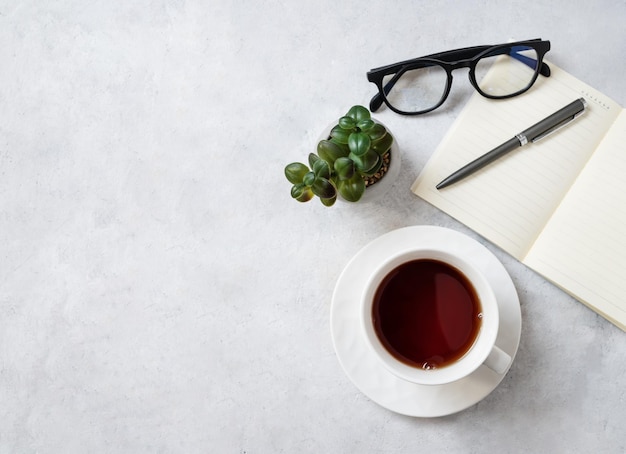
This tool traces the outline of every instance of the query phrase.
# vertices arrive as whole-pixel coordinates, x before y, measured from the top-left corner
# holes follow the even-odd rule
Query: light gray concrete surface
[[[451,218],[410,193],[409,188],[472,92],[463,70],[459,71],[447,106],[432,115],[408,118],[383,110],[376,116],[394,132],[403,154],[399,178],[385,201],[364,205],[340,205],[327,209],[316,201],[303,206],[292,200],[282,170],[287,163],[307,158],[321,129],[355,104],[367,104],[375,89],[364,77],[369,68],[452,48],[541,37],[552,41],[549,60],[626,106],[626,1],[399,1],[395,2],[131,0],[125,2],[0,0],[0,453],[365,453],[427,452],[470,453],[622,453],[626,448],[626,334]],[[405,417],[386,410],[359,392],[340,367],[330,336],[330,299],[339,275],[356,251],[381,234],[410,225],[447,226],[477,239],[498,257],[512,278],[520,298],[523,325],[519,352],[505,379],[483,401],[459,413],[435,419]]]

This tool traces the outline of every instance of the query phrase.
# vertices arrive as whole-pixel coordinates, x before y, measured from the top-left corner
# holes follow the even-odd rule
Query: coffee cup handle
[[[505,352],[498,347],[494,345],[494,346],[484,363],[490,369],[499,374],[503,374],[507,369],[511,362],[511,357]]]

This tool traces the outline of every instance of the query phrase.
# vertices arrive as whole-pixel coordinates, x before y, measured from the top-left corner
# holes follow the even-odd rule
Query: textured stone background
[[[540,37],[553,41],[548,59],[626,106],[626,1],[399,1],[395,2],[130,0],[124,2],[0,0],[0,453],[164,452],[241,453],[485,452],[620,453],[626,450],[626,334],[460,224],[410,193],[409,187],[469,97],[469,82],[460,70],[446,108],[429,116],[407,119],[384,109],[377,117],[393,131],[402,149],[402,171],[386,202],[327,209],[317,202],[302,206],[291,200],[282,167],[309,154],[320,130],[356,103],[367,103],[375,88],[364,77],[369,68],[451,48]],[[433,420],[402,417],[379,407],[355,388],[339,366],[330,338],[329,311],[334,282],[349,259],[369,241],[395,228],[420,224],[448,226],[480,240],[502,260],[519,291],[523,318],[522,342],[515,362],[498,389],[465,412]]]

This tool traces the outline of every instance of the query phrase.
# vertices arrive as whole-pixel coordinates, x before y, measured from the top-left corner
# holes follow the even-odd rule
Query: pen
[[[468,176],[500,157],[516,149],[525,145],[529,142],[535,142],[545,137],[573,120],[584,113],[587,104],[585,98],[579,98],[551,115],[532,126],[485,154],[476,159],[453,173],[436,185],[436,189],[441,189],[454,183]]]

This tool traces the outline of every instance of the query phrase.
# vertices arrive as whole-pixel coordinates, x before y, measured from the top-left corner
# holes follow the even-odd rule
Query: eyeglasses
[[[550,49],[550,42],[539,39],[490,46],[480,46],[464,48],[425,56],[370,70],[367,74],[368,80],[376,85],[379,91],[370,101],[370,111],[374,112],[380,108],[383,102],[394,112],[405,115],[415,115],[430,112],[441,106],[448,96],[452,82],[452,71],[459,68],[469,68],[469,78],[472,85],[482,96],[492,99],[501,99],[513,97],[525,92],[534,84],[539,73],[548,78],[551,69],[542,61],[544,56]]]

